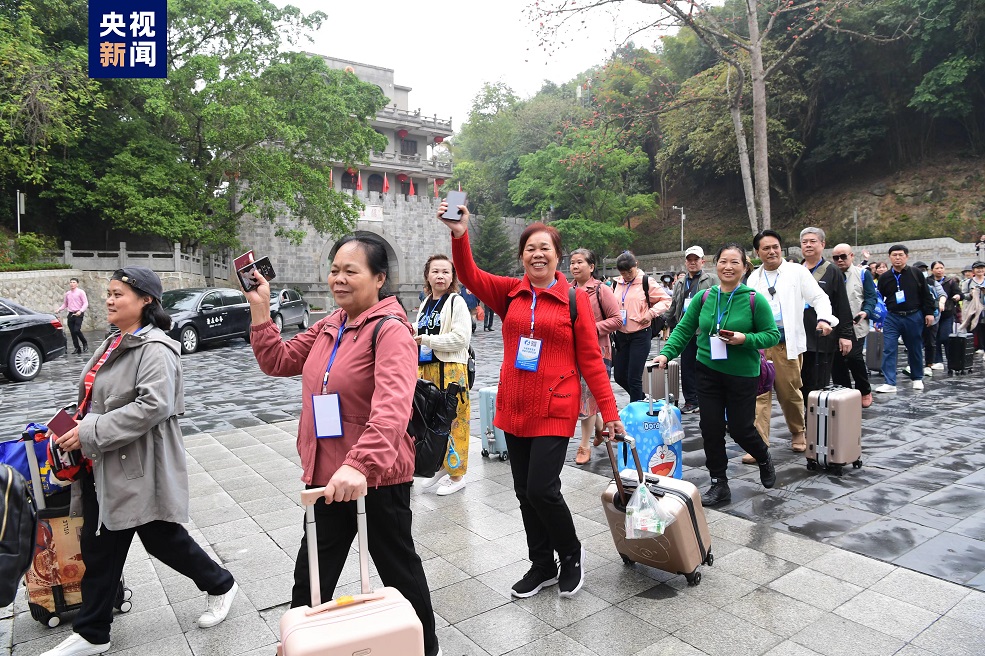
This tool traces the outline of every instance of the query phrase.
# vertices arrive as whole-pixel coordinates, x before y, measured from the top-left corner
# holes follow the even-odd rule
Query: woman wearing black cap
[[[178,344],[165,334],[172,321],[161,305],[162,286],[158,275],[148,268],[133,266],[116,271],[111,278],[106,303],[109,320],[120,332],[107,338],[93,354],[78,384],[78,425],[56,439],[57,446],[67,452],[80,450],[87,460],[72,488],[71,516],[84,518],[80,541],[85,571],[81,582],[82,606],[74,620],[72,636],[41,656],[84,656],[103,653],[110,648],[110,629],[117,590],[133,535],[139,535],[147,553],[194,581],[197,587],[208,594],[208,607],[198,621],[200,627],[211,627],[224,620],[237,590],[232,575],[210,558],[180,524],[188,521],[189,495],[185,451],[177,417],[184,412],[182,375]]]

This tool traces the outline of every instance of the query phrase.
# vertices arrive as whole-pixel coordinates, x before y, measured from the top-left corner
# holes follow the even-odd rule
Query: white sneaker
[[[222,595],[209,595],[207,610],[198,618],[198,626],[201,628],[208,628],[216,625],[220,623],[227,617],[238,589],[238,585],[234,582],[232,588],[226,593]]]
[[[922,380],[915,380],[912,385],[912,389],[917,390],[923,390],[924,388],[924,384]]]
[[[443,484],[437,489],[436,494],[439,496],[444,496],[452,494],[464,488],[465,486],[465,482],[464,477],[458,481],[454,481],[449,477],[448,482]]]
[[[875,388],[873,391],[877,393],[896,393],[898,388],[894,385],[884,384]]]
[[[943,361],[938,363],[934,363],[931,367],[932,370],[937,371],[943,371],[945,368]]]
[[[924,367],[924,377],[933,377],[933,372],[932,368],[928,367]]]
[[[911,371],[909,367],[907,366],[902,369],[902,373],[905,375],[909,376],[911,375]]]
[[[424,481],[421,485],[422,489],[427,489],[437,484],[443,485],[448,483],[451,479],[450,475],[446,474],[442,469],[431,478]]]
[[[85,638],[78,634],[73,632],[71,635],[54,648],[43,653],[41,656],[89,656],[103,653],[109,650],[110,646],[109,642],[102,644],[95,644],[88,642]]]

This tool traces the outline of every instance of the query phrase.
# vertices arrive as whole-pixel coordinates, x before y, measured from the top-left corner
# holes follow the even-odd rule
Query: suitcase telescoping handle
[[[636,467],[640,483],[643,484],[645,478],[636,447],[636,443],[634,438],[625,434],[617,434],[610,439],[605,440],[606,447],[613,472],[615,482],[623,505],[628,504],[629,498],[627,494],[621,478],[614,449],[612,446],[612,441],[622,442],[627,445],[631,450]]]
[[[34,495],[36,510],[46,510],[46,503],[43,491],[40,468],[35,449],[35,443],[33,438],[25,438],[24,443],[26,450],[26,457],[31,476],[31,482]]]
[[[301,496],[303,505],[305,509],[305,529],[307,541],[309,572],[310,576],[311,604],[312,608],[321,606],[321,595],[319,569],[317,553],[317,536],[314,507],[316,502],[323,497],[324,487],[303,490]],[[370,595],[372,591],[369,577],[367,528],[365,502],[365,497],[360,497],[356,501],[357,530],[359,565],[362,595]],[[338,604],[332,602],[333,607]]]

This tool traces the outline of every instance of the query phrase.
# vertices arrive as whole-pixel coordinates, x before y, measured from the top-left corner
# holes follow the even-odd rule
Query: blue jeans
[[[920,311],[907,316],[902,316],[889,312],[886,317],[884,324],[884,349],[882,371],[886,383],[895,386],[897,377],[897,366],[898,338],[902,337],[907,350],[909,368],[911,377],[914,381],[923,379],[923,340],[924,316]]]

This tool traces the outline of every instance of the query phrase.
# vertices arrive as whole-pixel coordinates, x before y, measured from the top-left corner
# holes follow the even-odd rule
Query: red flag
[[[358,175],[357,180],[356,190],[362,190],[361,174],[361,170],[357,175]]]
[[[436,179],[434,182],[434,197],[438,199],[439,194],[438,189],[438,184]]]
[[[389,190],[389,185],[387,175],[385,172],[384,177],[384,181],[382,191],[385,195]]]
[[[410,179],[409,194],[411,196],[415,196],[416,194],[414,185],[412,179]]]

